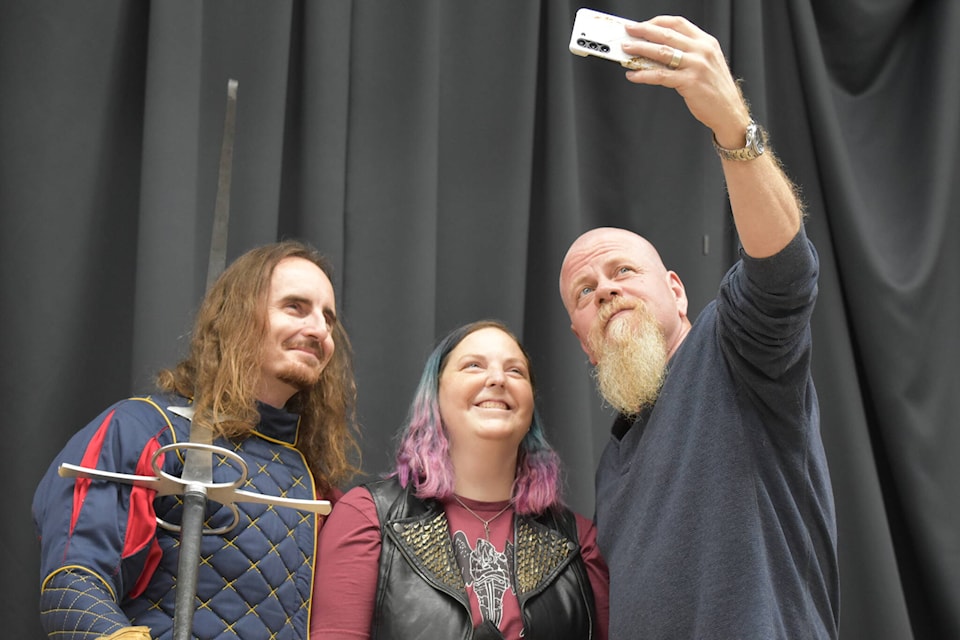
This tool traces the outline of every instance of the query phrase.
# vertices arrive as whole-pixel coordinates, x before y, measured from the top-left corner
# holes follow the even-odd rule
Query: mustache
[[[312,353],[321,361],[323,361],[325,355],[323,345],[318,340],[308,339],[295,339],[284,342],[284,347],[288,349],[298,349],[310,351]]]
[[[598,326],[605,327],[611,317],[617,313],[624,310],[630,310],[635,309],[643,303],[636,301],[632,301],[625,298],[617,297],[600,307],[598,312],[597,321]]]

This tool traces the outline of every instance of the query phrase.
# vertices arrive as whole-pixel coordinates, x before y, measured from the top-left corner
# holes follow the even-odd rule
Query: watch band
[[[718,144],[715,135],[713,138],[714,147],[721,158],[726,160],[741,161],[747,161],[755,159],[764,153],[765,148],[767,141],[767,132],[759,125],[755,121],[751,120],[746,129],[746,143],[744,147],[739,149],[728,149],[723,147]]]

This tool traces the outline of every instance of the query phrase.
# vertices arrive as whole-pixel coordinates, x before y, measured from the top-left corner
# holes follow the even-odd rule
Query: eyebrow
[[[292,302],[301,303],[313,306],[313,300],[299,294],[289,294],[280,298],[278,302],[281,304]],[[325,306],[321,308],[325,314],[329,314],[335,321],[338,317],[335,307]]]
[[[579,298],[579,292],[583,287],[584,285],[592,280],[596,280],[596,278],[584,273],[571,281],[568,294],[571,295],[574,302]]]
[[[490,357],[484,354],[477,352],[468,352],[459,357],[454,361],[459,362],[465,359],[481,359],[485,361],[489,361]],[[509,356],[504,358],[504,362],[510,363],[519,362],[525,366],[529,366],[525,357],[517,355],[519,356]]]
[[[286,303],[293,302],[307,304],[313,304],[307,297],[297,294],[288,294],[281,297],[278,301],[280,303]]]
[[[622,266],[628,266],[633,269],[639,274],[648,274],[651,270],[650,265],[634,256],[624,253],[618,253],[611,256],[595,268],[591,267],[590,271],[582,275],[571,281],[570,293],[573,297],[575,303],[579,298],[579,292],[585,284],[597,279],[592,274],[596,271],[603,273],[612,268],[617,269]]]

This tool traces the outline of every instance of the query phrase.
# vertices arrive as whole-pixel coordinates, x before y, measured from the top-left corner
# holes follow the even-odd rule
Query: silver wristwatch
[[[741,161],[746,161],[754,159],[763,154],[767,139],[766,131],[759,125],[755,121],[751,120],[746,129],[746,143],[744,147],[739,149],[726,149],[718,144],[714,135],[713,142],[715,148],[720,157],[726,160]]]

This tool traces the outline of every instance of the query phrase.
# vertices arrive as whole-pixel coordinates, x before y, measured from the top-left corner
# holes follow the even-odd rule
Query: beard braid
[[[635,416],[645,407],[653,404],[658,396],[665,375],[667,352],[664,337],[656,320],[642,303],[626,315],[617,318],[608,325],[604,335],[604,325],[610,316],[625,307],[626,303],[611,303],[611,307],[598,315],[597,321],[590,332],[589,344],[598,361],[593,373],[599,391],[604,400],[615,409],[628,416]]]

